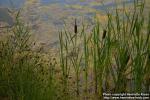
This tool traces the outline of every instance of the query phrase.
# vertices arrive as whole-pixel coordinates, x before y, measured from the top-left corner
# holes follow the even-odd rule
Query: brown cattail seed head
[[[103,33],[102,39],[105,39],[107,31],[106,31],[104,28]]]
[[[74,31],[76,34],[77,32],[77,27],[76,18],[75,20]]]

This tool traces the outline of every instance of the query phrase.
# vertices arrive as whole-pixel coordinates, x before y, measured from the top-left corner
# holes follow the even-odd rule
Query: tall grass
[[[19,12],[16,18],[16,23],[10,31],[11,35],[8,35],[8,37],[0,42],[0,99],[2,99],[6,98],[9,100],[43,100],[56,99],[55,88],[54,75],[54,71],[51,67],[55,66],[55,64],[49,64],[46,66],[50,68],[47,72],[45,72],[42,64],[40,61],[41,58],[39,57],[38,53],[34,52],[31,48],[32,42],[30,42],[30,36],[28,27],[23,23],[20,21],[19,16]]]
[[[110,14],[112,13],[107,13],[108,17],[108,21],[107,28],[103,29],[103,33],[102,35],[102,30],[100,27],[101,24],[97,21],[94,28],[90,35],[85,32],[83,26],[83,30],[77,34],[82,34],[80,35],[76,35],[79,36],[84,39],[80,40],[83,47],[80,51],[81,55],[85,55],[82,58],[84,62],[85,68],[85,89],[88,90],[89,71],[88,70],[92,68],[94,77],[92,80],[94,81],[94,86],[93,88],[95,92],[95,94],[98,94],[102,100],[102,93],[105,92],[144,92],[149,90],[148,81],[144,79],[149,77],[146,74],[149,69],[147,69],[148,67],[149,43],[149,22],[145,22],[148,20],[145,17],[143,12],[145,8],[144,7],[144,2],[145,1],[141,2],[135,0],[133,9],[132,13],[131,11],[127,12],[125,7],[124,5],[124,10],[121,14],[116,8],[116,14],[114,15]],[[72,46],[71,48],[75,49],[76,47],[76,41]],[[75,68],[75,61],[71,61],[71,62]],[[65,32],[70,36],[71,35],[70,31],[69,33]],[[147,26],[147,30],[148,32],[144,31],[146,30],[145,26]],[[69,40],[66,35],[65,35],[68,40]],[[75,37],[75,42],[77,37]],[[68,42],[66,43],[70,43],[72,42]],[[78,73],[75,74],[78,75]],[[143,84],[148,84],[146,85]]]

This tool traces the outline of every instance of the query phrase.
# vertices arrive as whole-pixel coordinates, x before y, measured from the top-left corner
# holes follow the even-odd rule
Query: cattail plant
[[[77,26],[77,20],[75,18],[74,30],[74,32],[76,35],[78,31]]]
[[[77,24],[77,20],[75,18],[74,27],[74,34],[71,38],[71,39],[69,40],[73,42],[72,40],[74,39],[72,38],[77,38],[78,29]],[[75,40],[76,40],[77,39],[75,39]]]
[[[102,39],[105,39],[107,31],[104,29],[103,32]]]

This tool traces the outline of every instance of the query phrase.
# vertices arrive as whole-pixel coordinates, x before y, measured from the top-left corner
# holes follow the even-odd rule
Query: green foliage
[[[30,38],[29,30],[20,20],[18,15],[16,18],[16,23],[11,30],[12,34],[7,37],[7,39],[0,41],[0,98],[6,97],[10,100],[47,100],[51,99],[52,100],[56,98],[55,86],[54,77],[54,69],[50,69],[56,65],[54,64],[50,64],[46,67],[50,67],[49,71],[47,71],[47,75],[39,68],[43,67],[40,61],[39,55],[30,49],[32,44],[29,40]],[[41,78],[39,78],[43,75],[44,80]]]

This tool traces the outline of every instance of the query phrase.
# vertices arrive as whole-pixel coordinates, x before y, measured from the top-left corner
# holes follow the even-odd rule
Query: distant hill
[[[5,27],[6,24],[8,27],[14,26],[13,25],[14,23],[13,18],[10,14],[8,8],[4,8],[0,7],[0,27]],[[3,24],[4,24],[4,25],[3,26]]]
[[[13,8],[19,8],[24,4],[25,0],[0,0],[0,7],[4,7]]]

